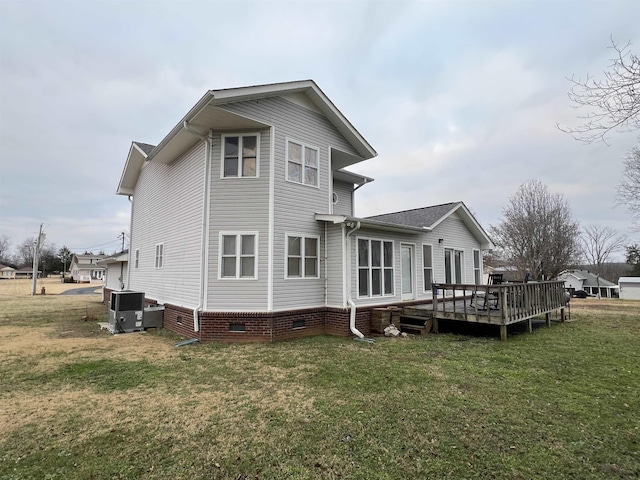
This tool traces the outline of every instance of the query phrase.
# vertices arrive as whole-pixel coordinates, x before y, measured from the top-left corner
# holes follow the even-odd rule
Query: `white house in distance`
[[[15,279],[16,277],[16,269],[12,267],[1,264],[0,265],[0,279]]]
[[[621,299],[632,300],[640,300],[640,277],[620,277],[618,281],[619,290]]]
[[[462,201],[366,218],[354,217],[355,190],[373,180],[345,169],[376,156],[376,152],[312,80],[283,83],[208,91],[156,146],[133,141],[116,193],[131,199],[131,236],[126,289],[144,292],[148,302],[165,305],[164,325],[167,329],[202,340],[247,341],[271,341],[320,334],[343,335],[368,334],[372,307],[428,302],[432,297],[432,282],[481,283],[482,251],[493,247],[489,238]]]
[[[105,268],[104,275],[104,279],[103,294],[107,291],[121,291],[125,289],[125,284],[128,274],[128,250],[123,251],[101,259],[97,261],[97,264]],[[103,299],[107,299],[109,298],[106,294]]]
[[[102,281],[104,276],[105,268],[97,263],[106,257],[106,255],[81,254],[73,254],[69,267],[69,271],[74,281],[79,282],[89,282]]]
[[[572,292],[582,290],[589,294],[607,298],[618,297],[618,286],[607,280],[594,274],[586,270],[577,270],[568,270],[563,272],[558,276],[558,280],[563,280],[565,283],[565,288]]]

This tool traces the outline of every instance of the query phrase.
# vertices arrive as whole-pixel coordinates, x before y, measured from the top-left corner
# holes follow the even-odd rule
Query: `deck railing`
[[[433,285],[433,307],[434,317],[439,312],[445,312],[461,315],[465,317],[483,315],[497,317],[495,322],[504,325],[511,324],[559,309],[566,308],[567,300],[563,281],[543,281],[524,283],[507,283],[499,285],[482,285],[437,283]]]

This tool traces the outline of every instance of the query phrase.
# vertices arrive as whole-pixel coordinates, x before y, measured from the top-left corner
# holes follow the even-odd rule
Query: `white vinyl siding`
[[[353,207],[353,184],[334,180],[333,185],[333,191],[337,196],[337,202],[333,203],[332,210],[333,214],[339,215],[354,216]]]
[[[256,279],[257,271],[257,253],[258,235],[254,232],[245,232],[241,233],[229,232],[220,232],[220,245],[219,278],[224,279]]]
[[[187,308],[195,308],[199,302],[203,201],[204,142],[197,142],[192,148],[169,165],[148,162],[143,166],[135,188],[132,203],[132,216],[131,249],[140,251],[138,268],[132,268],[129,273],[129,289],[144,292],[146,297],[162,303],[169,303]],[[163,243],[163,268],[155,269],[155,245]]]
[[[268,281],[269,195],[269,170],[271,165],[270,152],[270,130],[266,129],[257,132],[259,140],[259,155],[258,170],[255,177],[220,178],[216,172],[222,171],[223,155],[223,132],[212,132],[212,169],[210,208],[210,229],[208,249],[208,275],[206,291],[206,311],[266,311],[268,303],[267,289]],[[256,266],[254,278],[246,278],[242,281],[225,278],[220,270],[221,240],[221,233],[256,234]]]
[[[331,200],[331,187],[329,167],[329,145],[357,157],[357,152],[325,117],[312,109],[282,98],[275,97],[226,105],[222,108],[275,126],[274,161],[274,185],[273,306],[275,311],[322,306],[328,301],[324,286],[325,257],[329,263],[341,261],[333,258],[335,252],[325,255],[324,223],[315,220],[315,213],[328,211]],[[320,237],[319,268],[319,277],[293,283],[286,278],[286,233],[303,232],[308,235]],[[319,148],[318,171],[318,188],[313,188],[287,180],[286,142],[288,138]],[[342,285],[337,286],[329,285],[328,290],[337,294],[342,291]],[[254,221],[268,220],[267,212],[260,219],[252,212],[250,216]],[[257,212],[268,206],[268,195],[263,204],[254,207]],[[261,169],[264,173],[264,150],[261,145]],[[266,246],[267,242],[260,240]],[[268,136],[262,132],[261,136]]]
[[[423,290],[425,293],[432,292],[433,274],[433,246],[429,244],[423,244],[422,248],[423,250],[422,256],[423,258]]]
[[[253,134],[233,135],[222,135],[223,143],[221,177],[225,178],[244,177],[254,177],[259,176],[259,154],[260,136],[257,132]]]
[[[286,243],[287,249],[286,255],[287,261],[286,278],[290,279],[295,278],[319,278],[319,254],[320,238],[316,236],[312,237],[299,235],[287,235],[287,239]]]

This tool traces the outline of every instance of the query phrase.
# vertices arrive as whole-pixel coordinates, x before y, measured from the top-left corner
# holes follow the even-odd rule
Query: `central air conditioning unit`
[[[121,333],[126,333],[139,331],[143,331],[144,327],[143,323],[145,294],[142,292],[126,291],[112,291],[109,306],[109,314],[108,329],[112,334]]]

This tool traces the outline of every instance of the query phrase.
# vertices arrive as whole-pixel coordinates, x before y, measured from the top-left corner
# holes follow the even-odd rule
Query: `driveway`
[[[76,288],[74,289],[68,290],[64,292],[60,293],[60,295],[90,295],[98,292],[95,291],[102,288],[102,286],[93,286],[91,287]]]

